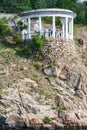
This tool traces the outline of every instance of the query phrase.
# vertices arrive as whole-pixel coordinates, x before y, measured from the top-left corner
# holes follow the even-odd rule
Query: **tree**
[[[0,35],[8,34],[6,33],[10,30],[8,25],[8,21],[5,17],[1,19],[0,20]]]
[[[86,1],[83,3],[84,7],[84,15],[85,23],[87,26],[87,2]]]
[[[71,9],[71,10],[75,11],[75,5],[77,4],[77,0],[66,0],[68,1],[64,0],[57,0],[56,3],[56,7],[61,8],[67,9]]]
[[[19,12],[31,9],[31,7],[30,0],[8,0],[10,1],[4,0],[0,0],[0,8],[1,12],[4,11],[2,12],[15,13],[19,13]],[[10,7],[10,8],[9,9],[9,7]]]
[[[43,0],[37,0],[35,6],[36,9],[46,8],[47,7],[47,3],[46,0],[42,1]]]
[[[31,5],[32,9],[36,9],[36,4],[38,0],[30,0]]]
[[[17,7],[16,5],[17,12],[25,11],[28,10],[32,9],[31,6],[30,0],[24,0],[20,1],[22,0],[17,0],[18,2],[17,3]]]
[[[47,8],[55,8],[56,6],[56,1],[58,0],[47,0],[45,1],[49,4],[47,4]]]
[[[76,6],[76,10],[77,16],[75,20],[76,23],[81,24],[85,24],[85,14],[84,7],[82,3],[78,3]]]

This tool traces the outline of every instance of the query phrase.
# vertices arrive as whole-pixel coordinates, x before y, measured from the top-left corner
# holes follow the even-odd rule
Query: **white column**
[[[24,39],[24,31],[22,29],[21,33],[23,41]],[[24,19],[21,19],[21,21],[24,25]]]
[[[72,28],[71,27],[71,18],[68,19],[69,23],[69,30],[68,28],[69,32],[69,39],[71,39],[71,34],[72,36],[71,32]]]
[[[64,32],[65,34],[64,29],[65,27],[63,22],[62,25],[62,36],[64,40]]]
[[[52,20],[53,30],[53,38],[55,38],[55,17],[54,15],[52,19],[54,20]]]
[[[73,18],[69,18],[69,39],[73,40]]]
[[[62,37],[64,41],[65,35],[65,18],[61,18],[60,20],[62,24]]]
[[[71,33],[72,38],[71,36],[72,41],[73,39],[73,17],[71,20],[71,29],[72,27]]]
[[[41,21],[41,16],[39,16],[39,30],[41,34],[41,26],[42,28]]]
[[[31,24],[30,26],[31,22],[31,18],[28,18],[28,30],[27,31],[28,35],[28,39],[31,39],[31,26],[30,28]]]
[[[62,26],[62,37],[64,41],[65,35],[65,20],[63,19],[61,20]]]
[[[66,27],[66,40],[68,40],[68,17],[66,17],[65,19],[66,23],[65,21]]]

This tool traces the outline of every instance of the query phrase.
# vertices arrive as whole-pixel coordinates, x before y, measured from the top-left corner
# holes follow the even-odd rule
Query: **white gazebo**
[[[26,32],[27,34],[27,38],[30,39],[31,39],[32,34],[33,36],[31,29],[31,19],[34,18],[38,18],[38,29],[41,34],[42,30],[42,17],[52,17],[52,36],[55,40],[56,34],[55,36],[56,32],[56,27],[55,20],[57,16],[60,20],[62,25],[62,32],[61,30],[62,39],[67,40],[73,40],[73,20],[76,16],[76,15],[73,11],[69,10],[61,9],[53,8],[49,8],[51,9],[41,9],[31,10],[23,12],[20,13],[20,16],[23,23],[27,18],[27,32]],[[22,33],[22,37],[24,40],[24,33]]]

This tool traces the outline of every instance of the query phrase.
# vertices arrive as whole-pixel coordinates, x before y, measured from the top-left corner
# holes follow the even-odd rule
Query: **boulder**
[[[12,128],[19,127],[25,127],[26,125],[25,126],[25,121],[23,120],[24,119],[16,115],[13,115],[9,116],[6,120],[6,122],[9,127],[14,127]]]
[[[80,37],[77,41],[78,41],[78,44],[83,45],[83,41]]]
[[[68,78],[69,74],[69,67],[66,65],[64,65],[61,70],[61,72],[60,77],[64,78],[66,80]]]
[[[81,75],[76,72],[72,71],[69,73],[69,82],[70,86],[73,86],[75,90],[79,89],[79,87],[81,80]]]
[[[40,130],[51,130],[55,129],[55,125],[49,124],[43,124],[40,128]]]
[[[5,108],[6,106],[6,104],[4,100],[2,100],[4,101],[0,100],[0,105],[4,106]]]
[[[59,118],[63,118],[64,116],[64,111],[62,111],[68,107],[67,102],[62,98],[64,97],[59,94],[57,94],[55,101],[57,105],[58,109],[58,116]]]
[[[85,121],[83,122],[82,120],[82,128],[86,128],[87,130],[87,121]]]
[[[64,125],[62,123],[58,122],[55,124],[55,130],[62,129],[64,128]]]
[[[2,116],[0,116],[0,125],[2,125],[6,124],[6,117]]]
[[[76,123],[79,128],[82,128],[82,124],[81,120],[77,120]]]
[[[56,76],[57,78],[58,71],[57,67],[52,65],[44,68],[44,73],[49,76]]]
[[[2,95],[0,95],[0,101],[2,99]]]
[[[58,107],[65,108],[67,107],[67,105],[64,99],[62,98],[64,97],[59,94],[58,93],[55,99],[55,101]]]
[[[87,57],[85,61],[85,65],[87,68]]]
[[[82,90],[76,90],[74,95],[75,95],[83,99],[84,95],[85,96]]]
[[[65,123],[69,122],[67,123],[73,123],[74,124],[75,123],[75,119],[68,114],[66,114],[63,119],[63,122]]]
[[[38,119],[34,118],[30,120],[29,121],[30,125],[33,126],[31,125],[36,125],[43,124],[43,120],[42,119]]]
[[[64,76],[66,75],[61,74],[60,76],[59,74],[59,79],[65,81],[68,79]]]

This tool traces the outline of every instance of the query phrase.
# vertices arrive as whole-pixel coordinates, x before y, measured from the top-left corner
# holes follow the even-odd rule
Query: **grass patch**
[[[86,55],[82,55],[81,57],[82,59],[86,59],[87,57]]]
[[[5,90],[1,85],[0,88],[0,94],[8,95],[8,92],[6,91]]]
[[[45,123],[52,123],[52,119],[51,118],[46,116],[46,118],[45,116],[43,120],[44,122]]]
[[[4,87],[0,86],[0,94],[4,93],[3,92],[3,88]]]

